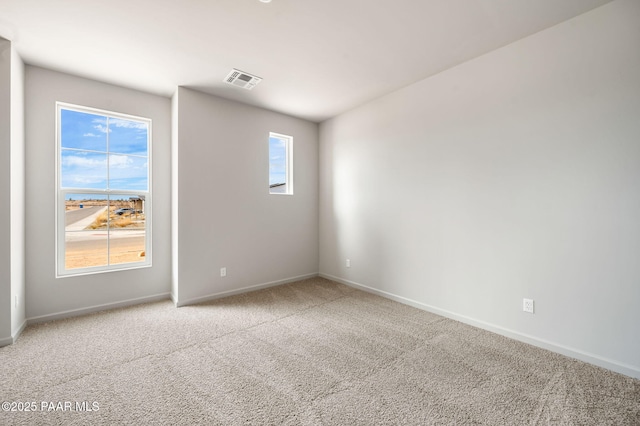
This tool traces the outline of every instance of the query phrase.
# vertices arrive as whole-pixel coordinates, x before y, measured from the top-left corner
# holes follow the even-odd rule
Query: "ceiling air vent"
[[[224,80],[226,83],[246,89],[250,90],[260,82],[263,78],[258,77],[236,69],[232,69],[232,70],[227,76]]]

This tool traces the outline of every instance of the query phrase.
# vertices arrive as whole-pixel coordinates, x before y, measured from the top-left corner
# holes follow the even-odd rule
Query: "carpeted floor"
[[[0,401],[15,401],[15,409],[36,408],[36,412],[0,412],[0,424],[95,424],[330,425],[467,425],[640,425],[640,381],[319,278],[295,283],[176,310],[169,301],[136,306],[28,327],[16,344],[0,349]]]

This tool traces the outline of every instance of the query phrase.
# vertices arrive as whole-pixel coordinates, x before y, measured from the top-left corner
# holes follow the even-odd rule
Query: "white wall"
[[[4,39],[0,38],[0,206],[4,206],[0,210],[0,346],[12,343],[11,332],[11,238],[10,226],[11,214],[9,209],[11,198],[10,166],[11,138],[11,116],[10,112],[11,108],[10,100],[11,96],[11,43]]]
[[[178,112],[178,135],[174,152],[177,164],[178,219],[177,280],[179,284],[178,305],[255,286],[284,281],[318,272],[318,163],[317,124],[204,94],[180,87],[177,94]],[[268,139],[270,131],[294,136],[294,195],[268,195]],[[220,267],[227,267],[227,277],[220,278]]]
[[[12,343],[25,325],[25,299],[24,206],[24,64],[10,41],[0,38],[0,196],[0,203],[3,207],[0,217],[0,254],[0,346]]]
[[[11,142],[10,165],[11,183],[10,188],[11,194],[10,198],[11,254],[11,309],[12,337],[16,337],[26,325],[25,308],[26,299],[25,274],[25,138],[24,95],[25,73],[24,64],[14,48],[12,48],[11,67]]]
[[[171,133],[171,230],[171,258],[172,264],[171,275],[171,297],[176,305],[179,298],[178,264],[179,240],[178,230],[179,232],[179,219],[178,212],[179,201],[178,184],[179,180],[178,169],[178,119],[179,115],[178,102],[179,91],[177,89],[170,103],[172,111],[171,116],[172,122]]]
[[[26,245],[27,319],[49,319],[69,311],[81,311],[94,306],[110,306],[168,296],[170,291],[171,261],[170,245],[171,237],[171,127],[171,107],[169,99],[30,66],[26,66]],[[55,279],[55,151],[55,101],[64,102],[151,118],[153,122],[152,160],[153,176],[153,212],[152,267],[100,274],[60,278]]]
[[[359,284],[434,311],[566,353],[640,378],[640,310],[636,309],[640,298],[640,64],[640,1],[617,1],[379,99],[320,125],[320,273]],[[535,299],[536,314],[525,314],[521,310],[523,296]],[[345,258],[351,258],[352,268],[345,268]]]

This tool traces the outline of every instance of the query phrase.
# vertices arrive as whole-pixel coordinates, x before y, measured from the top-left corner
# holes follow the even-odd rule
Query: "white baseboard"
[[[516,340],[557,353],[635,378],[640,379],[640,368],[612,360],[533,336],[522,333],[509,329],[429,305],[407,298],[373,288],[365,285],[328,274],[320,273],[318,276],[334,281],[405,304],[411,306],[448,318]]]
[[[25,319],[22,323],[17,329],[18,330],[13,331],[12,334],[13,343],[17,342],[16,341],[27,326],[27,320]]]
[[[238,289],[231,290],[207,295],[189,299],[182,301],[178,301],[176,304],[177,307],[181,307],[201,303],[226,297],[272,287],[319,276],[319,273],[310,273],[312,274],[307,274],[275,281],[249,286]]]
[[[66,318],[78,316],[101,311],[129,306],[136,305],[170,299],[170,293],[163,293],[155,295],[142,297],[117,302],[98,305],[77,309],[64,311],[56,313],[33,317],[27,319],[27,325],[29,325]]]
[[[27,325],[27,320],[24,320],[22,324],[14,331],[12,331],[12,335],[9,337],[0,339],[0,347],[7,346],[12,344],[15,343],[18,338]]]

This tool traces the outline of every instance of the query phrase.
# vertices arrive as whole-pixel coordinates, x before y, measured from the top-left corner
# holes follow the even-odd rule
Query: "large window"
[[[293,194],[293,185],[292,142],[293,138],[282,134],[270,133],[269,138],[269,190],[270,194]]]
[[[151,148],[151,120],[66,104],[57,103],[57,275],[61,276],[146,266],[151,265],[150,240],[151,208]]]

